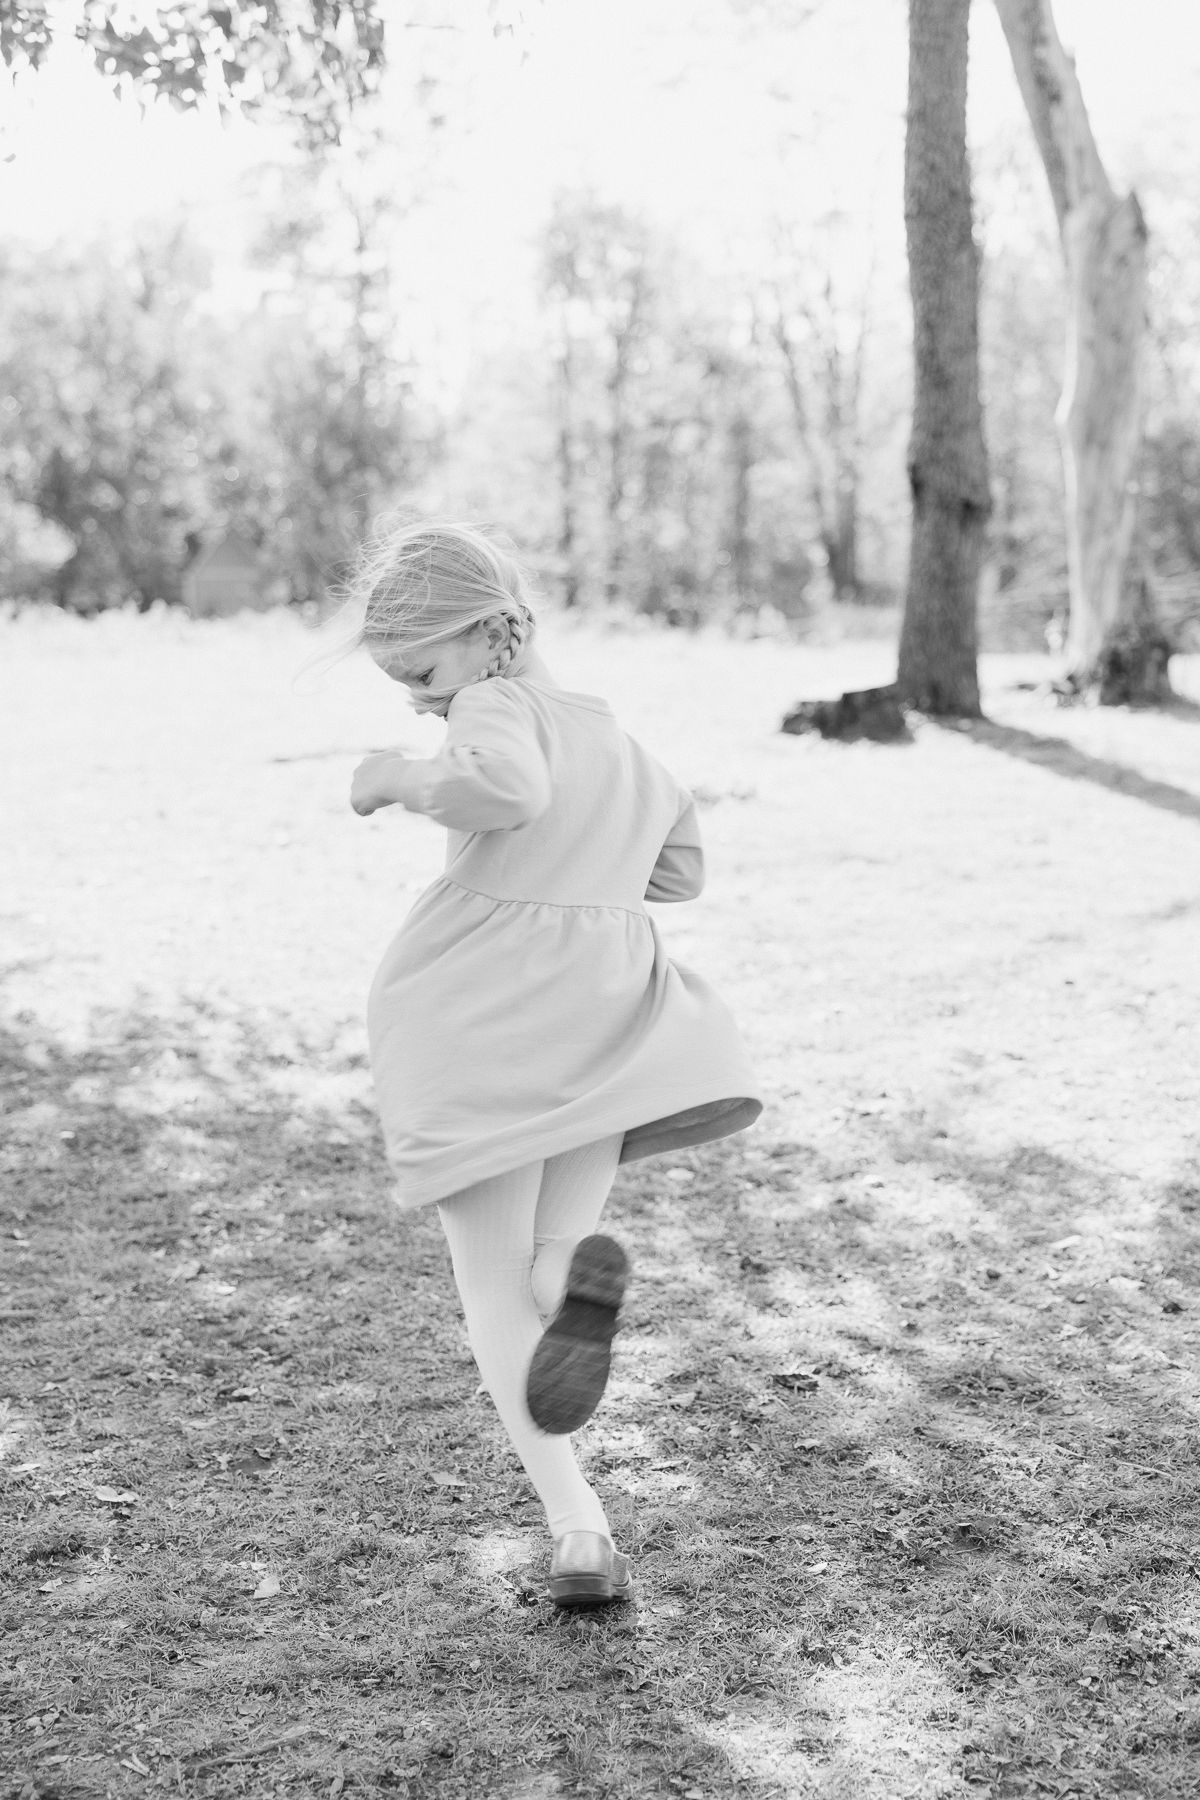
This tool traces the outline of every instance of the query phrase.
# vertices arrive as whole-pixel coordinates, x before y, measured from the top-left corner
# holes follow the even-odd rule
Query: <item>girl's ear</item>
[[[495,615],[488,618],[483,622],[489,649],[493,652],[506,646],[510,639],[510,626],[508,620],[502,615]]]

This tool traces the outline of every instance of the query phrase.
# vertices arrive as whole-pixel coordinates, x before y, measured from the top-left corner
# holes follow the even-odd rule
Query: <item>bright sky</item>
[[[718,266],[755,259],[764,224],[773,215],[799,224],[839,207],[874,226],[885,259],[902,253],[900,191],[906,61],[904,0],[826,0],[812,21],[795,30],[751,30],[720,0],[524,0],[525,41],[493,38],[484,0],[451,0],[462,85],[451,95],[438,196],[417,236],[414,284],[451,338],[482,312],[513,317],[528,307],[531,244],[557,187],[591,184],[607,197],[649,211]],[[259,127],[116,103],[67,37],[41,76],[22,81],[3,109],[10,161],[0,169],[0,206],[8,233],[42,240],[124,232],[138,217],[186,208],[200,233],[228,256],[240,237],[238,183],[255,163],[287,151],[285,138]],[[1186,0],[1056,0],[1060,34],[1073,49],[1098,142],[1115,182],[1133,180],[1158,163],[1190,167],[1200,98],[1200,5]],[[974,0],[970,118],[975,142],[1023,128],[1023,113],[991,0]],[[768,0],[740,13],[781,17],[796,0]],[[388,104],[403,106],[401,75]]]

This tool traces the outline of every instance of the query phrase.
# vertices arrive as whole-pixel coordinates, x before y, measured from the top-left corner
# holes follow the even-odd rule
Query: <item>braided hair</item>
[[[522,603],[514,607],[497,609],[496,616],[503,618],[508,626],[508,639],[493,656],[486,667],[474,678],[475,683],[507,675],[514,660],[519,657],[527,642],[531,640],[535,625],[534,615],[527,604]]]
[[[528,569],[505,541],[476,526],[460,522],[424,521],[381,532],[367,548],[348,587],[347,600],[362,618],[354,641],[370,649],[409,649],[451,638],[487,619],[502,618],[508,626],[507,639],[473,681],[504,678],[536,633],[536,620],[530,601],[534,582]],[[413,697],[418,711],[443,710],[453,693]]]

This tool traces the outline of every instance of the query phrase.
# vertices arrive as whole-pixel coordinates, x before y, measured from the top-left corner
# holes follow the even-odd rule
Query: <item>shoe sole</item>
[[[578,1575],[553,1579],[549,1583],[550,1596],[554,1604],[562,1608],[584,1609],[599,1607],[628,1599],[632,1591],[632,1582],[628,1580],[620,1586],[614,1586],[609,1578],[598,1575]]]
[[[591,1417],[604,1394],[610,1370],[610,1349],[628,1272],[628,1261],[622,1248],[612,1239],[599,1234],[583,1239],[573,1254],[563,1306],[542,1336],[532,1359],[527,1380],[527,1403],[534,1423],[549,1435],[564,1435],[578,1429]]]

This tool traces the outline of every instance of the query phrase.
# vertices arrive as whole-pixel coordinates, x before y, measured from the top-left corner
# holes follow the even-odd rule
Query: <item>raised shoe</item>
[[[578,1429],[589,1419],[601,1400],[609,1376],[611,1347],[629,1267],[625,1253],[613,1239],[597,1234],[581,1239],[572,1257],[563,1305],[544,1333],[535,1350],[527,1378],[527,1403],[534,1422],[547,1434],[562,1435]]]

